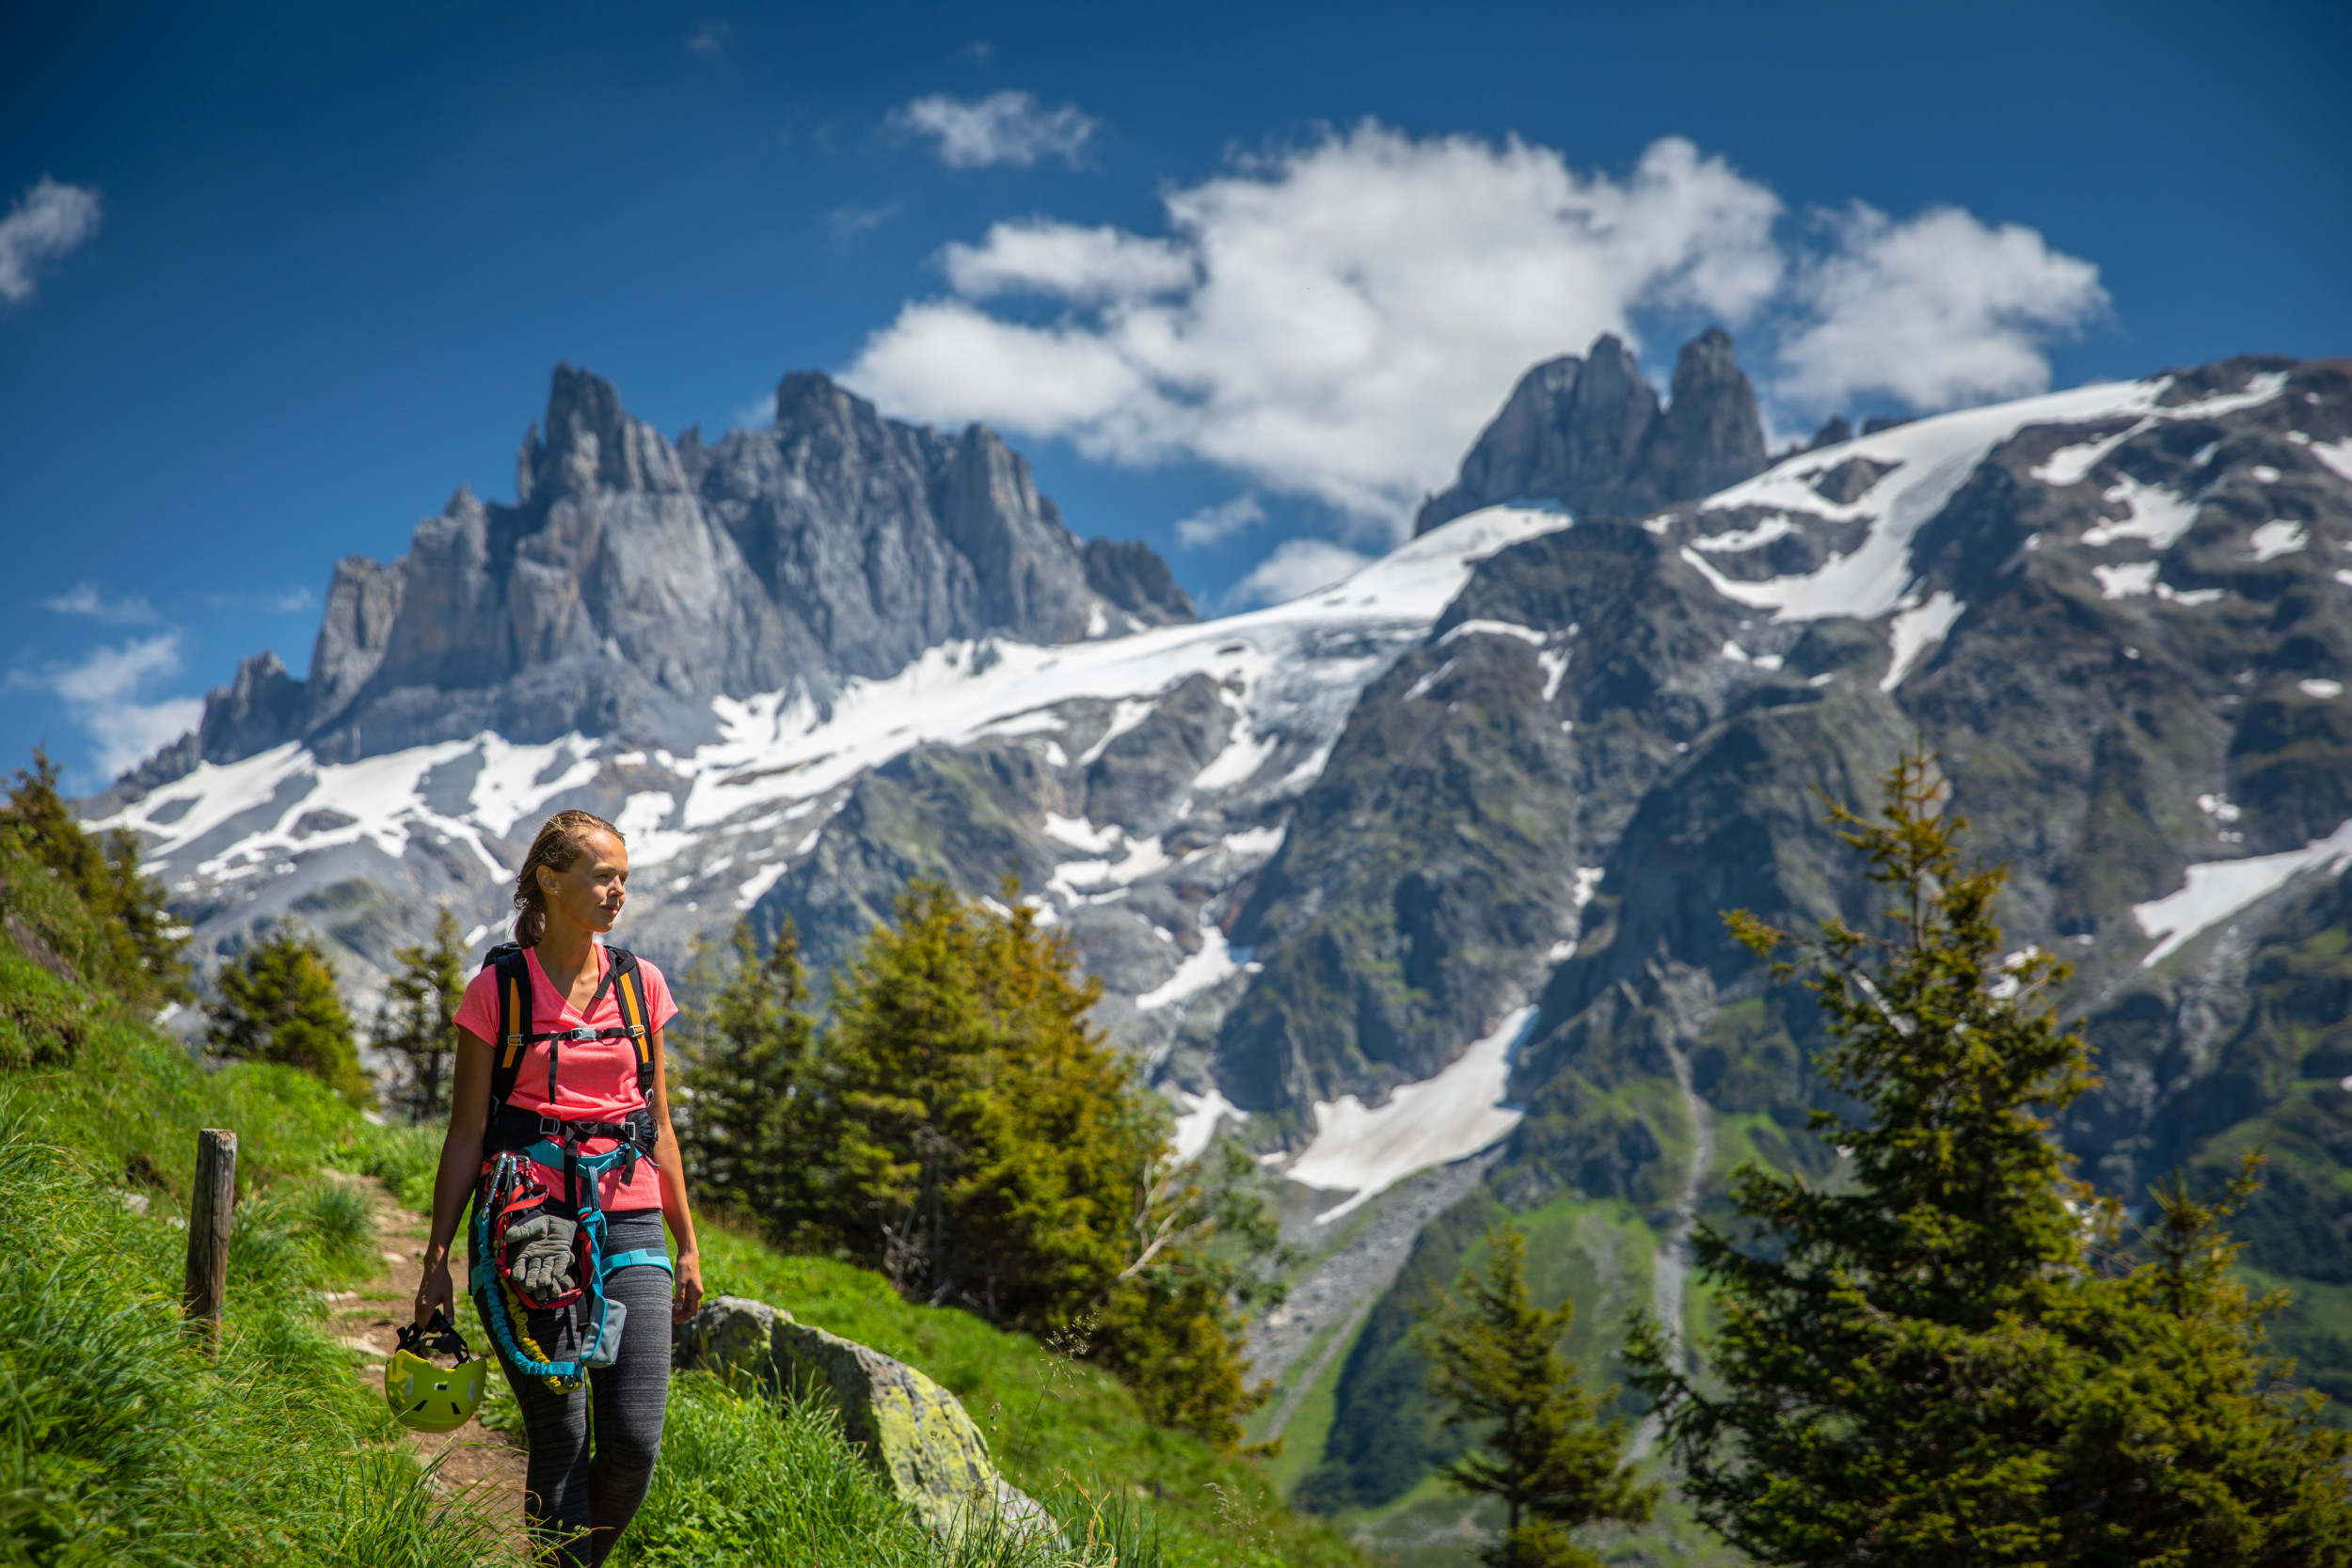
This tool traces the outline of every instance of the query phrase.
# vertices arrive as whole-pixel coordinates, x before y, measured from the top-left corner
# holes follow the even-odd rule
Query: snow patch
[[[2122,539],[2143,539],[2157,551],[2167,549],[2195,524],[2198,505],[2170,491],[2125,478],[2102,494],[2106,502],[2125,504],[2129,515],[2122,520],[2097,525],[2083,531],[2081,544],[2101,548]]]
[[[2206,930],[2250,907],[2305,871],[2323,869],[2340,875],[2352,862],[2352,820],[2347,820],[2327,838],[2309,842],[2300,849],[2238,860],[2188,865],[2183,888],[2163,898],[2133,907],[2133,914],[2146,936],[2160,939],[2157,946],[2142,958],[2140,968],[2152,967]]]
[[[1065,862],[1054,868],[1047,885],[1074,902],[1086,901],[1089,890],[1108,887],[1120,889],[1175,863],[1165,852],[1159,836],[1137,840],[1126,840],[1124,830],[1115,826],[1103,831],[1125,845],[1126,853],[1115,862],[1107,858]]]
[[[2059,449],[2029,471],[2032,478],[2055,486],[2067,486],[2079,483],[2115,449],[2130,438],[2153,426],[2157,421],[2153,419],[2144,419],[2113,435]]]
[[[1966,606],[1947,591],[1938,591],[1925,604],[1903,610],[1895,617],[1890,629],[1891,663],[1887,673],[1879,684],[1881,691],[1893,692],[1929,648],[1943,641]]]
[[[1279,748],[1279,736],[1258,735],[1245,720],[1236,723],[1224,749],[1193,777],[1193,785],[1204,789],[1225,789],[1239,786],[1253,778]]]
[[[1540,667],[1545,671],[1546,680],[1542,694],[1543,703],[1549,704],[1553,700],[1568,668],[1570,656],[1566,649],[1539,651],[1536,657]]]
[[[2275,520],[2257,527],[2249,536],[2249,543],[2256,563],[2264,562],[2281,555],[2302,551],[2309,543],[2309,535],[2300,524],[2286,520]]]
[[[675,812],[675,799],[669,791],[649,791],[631,794],[612,823],[627,842],[632,871],[668,862],[695,842],[697,837],[693,832],[663,826]]]
[[[1455,666],[1455,659],[1448,658],[1434,670],[1427,673],[1414,682],[1405,694],[1405,701],[1412,701],[1425,696],[1435,684],[1452,671]]]
[[[1067,817],[1049,812],[1045,816],[1044,832],[1048,837],[1072,847],[1094,853],[1104,853],[1116,847],[1124,831],[1116,825],[1097,829],[1083,817]]]
[[[748,911],[770,889],[787,868],[787,863],[779,861],[762,868],[739,887],[734,905],[740,911]]]
[[[1184,958],[1168,981],[1136,998],[1135,1005],[1138,1011],[1152,1011],[1185,1000],[1218,984],[1240,970],[1223,932],[1212,923],[1200,927],[1201,947]]]
[[[1783,656],[1772,654],[1751,656],[1735,641],[1727,639],[1721,651],[1721,657],[1730,661],[1750,666],[1769,672],[1780,669],[1783,663]]]
[[[472,817],[494,837],[506,838],[518,819],[536,812],[548,800],[593,782],[600,768],[592,756],[601,742],[574,733],[544,745],[514,746],[497,735],[486,733],[477,738],[483,763],[469,794]],[[552,777],[547,777],[565,756],[570,762]]]
[[[1103,736],[1081,754],[1078,760],[1080,766],[1089,766],[1101,757],[1113,741],[1141,724],[1156,709],[1157,700],[1146,701],[1122,700],[1116,705],[1110,724]]]
[[[2307,447],[2310,453],[2339,477],[2352,482],[2352,436],[2334,442],[2325,444],[2312,443]]]
[[[1349,1191],[1347,1199],[1314,1217],[1316,1225],[1329,1224],[1416,1171],[1468,1157],[1506,1136],[1520,1121],[1524,1111],[1502,1102],[1513,1058],[1538,1021],[1537,1009],[1531,1006],[1517,1009],[1435,1078],[1393,1089],[1386,1105],[1368,1109],[1355,1095],[1314,1104],[1317,1135],[1285,1172],[1290,1179],[1315,1189]]]
[[[2091,569],[2101,585],[2103,598],[2108,600],[2153,594],[2161,562],[2151,561],[2116,566],[2099,565]]]
[[[1224,834],[1220,842],[1230,853],[1242,857],[1270,856],[1279,848],[1286,833],[1286,823],[1249,829]]]
[[[1545,633],[1524,626],[1487,619],[1473,618],[1463,622],[1449,630],[1438,640],[1437,646],[1443,647],[1462,637],[1476,635],[1490,635],[1515,637],[1539,648],[1548,639]]]
[[[1191,1163],[1206,1149],[1225,1117],[1245,1120],[1248,1115],[1237,1109],[1214,1085],[1205,1096],[1177,1091],[1184,1110],[1176,1117],[1172,1142],[1175,1160],[1180,1165]]]
[[[1736,531],[1691,541],[1691,548],[1707,554],[1744,552],[1801,531],[1798,525],[1786,514],[1778,514],[1769,517],[1752,529]]]

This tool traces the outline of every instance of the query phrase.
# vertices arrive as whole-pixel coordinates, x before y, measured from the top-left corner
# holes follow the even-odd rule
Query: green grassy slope
[[[0,1273],[0,1561],[27,1563],[458,1565],[500,1560],[491,1531],[463,1500],[444,1501],[393,1438],[390,1418],[352,1374],[351,1355],[321,1333],[325,1288],[375,1266],[369,1202],[349,1185],[320,1180],[323,1162],[354,1119],[323,1087],[284,1069],[248,1066],[208,1076],[142,1021],[78,984],[74,962],[90,952],[96,935],[82,910],[37,867],[0,850],[0,1246],[12,1265]],[[185,1240],[181,1206],[197,1127],[237,1126],[244,1143],[229,1302],[217,1361],[199,1353],[181,1324],[178,1299]]]
[[[347,1350],[325,1334],[325,1292],[379,1267],[368,1191],[342,1173],[375,1175],[412,1207],[424,1199],[438,1136],[428,1130],[374,1128],[308,1076],[259,1063],[206,1071],[147,1021],[82,984],[75,961],[95,938],[86,914],[46,874],[0,843],[0,1243],[16,1265],[0,1273],[0,1562],[448,1565],[509,1561],[479,1511],[429,1486]],[[1337,1568],[1359,1560],[1335,1532],[1290,1513],[1257,1466],[1143,1421],[1129,1392],[1106,1375],[960,1312],[906,1305],[879,1277],[835,1262],[787,1257],[721,1229],[707,1239],[711,1289],[755,1296],[923,1368],[964,1399],[1009,1474],[1064,1522],[1063,1544],[977,1535],[945,1549],[924,1533],[850,1453],[827,1412],[738,1396],[704,1377],[680,1378],[654,1491],[622,1560],[648,1566],[811,1560],[876,1568],[1291,1562]],[[178,1321],[184,1204],[198,1128],[238,1131],[240,1200],[222,1355],[216,1365],[198,1354]]]
[[[752,1240],[719,1227],[704,1234],[706,1285],[711,1291],[754,1297],[791,1310],[796,1317],[917,1366],[962,1400],[1009,1477],[1066,1517],[1103,1505],[1133,1510],[1157,1536],[1169,1561],[1279,1561],[1337,1567],[1358,1559],[1337,1531],[1291,1513],[1258,1464],[1216,1453],[1199,1439],[1145,1422],[1131,1393],[1102,1370],[1053,1354],[1026,1337],[999,1331],[966,1312],[908,1304],[879,1275],[827,1259],[783,1256]]]

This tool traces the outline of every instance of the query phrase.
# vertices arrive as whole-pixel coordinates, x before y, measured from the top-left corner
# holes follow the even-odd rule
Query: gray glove
[[[544,1304],[571,1291],[575,1286],[575,1222],[541,1212],[517,1222],[504,1235],[509,1247],[512,1280],[519,1291]]]

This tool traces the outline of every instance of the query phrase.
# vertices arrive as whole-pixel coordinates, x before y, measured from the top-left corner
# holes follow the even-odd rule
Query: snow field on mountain
[[[1284,1172],[1291,1180],[1319,1190],[1346,1191],[1352,1196],[1314,1217],[1318,1226],[1337,1220],[1413,1172],[1468,1157],[1509,1135],[1523,1117],[1523,1110],[1502,1102],[1510,1069],[1519,1045],[1532,1035],[1539,1014],[1532,1005],[1515,1010],[1433,1079],[1392,1088],[1386,1103],[1371,1109],[1353,1094],[1313,1105],[1317,1134]]]
[[[1119,734],[1148,718],[1152,701],[1197,673],[1240,689],[1230,700],[1243,714],[1227,749],[1193,781],[1203,789],[1233,788],[1249,782],[1276,749],[1298,696],[1292,680],[1353,691],[1386,661],[1386,650],[1351,656],[1319,650],[1333,633],[1391,631],[1400,642],[1438,617],[1479,562],[1502,547],[1569,525],[1557,512],[1497,508],[1466,516],[1422,536],[1332,587],[1287,604],[1221,620],[1162,628],[1098,642],[1048,646],[987,641],[942,644],[886,680],[851,680],[825,710],[799,692],[714,701],[723,736],[674,767],[693,781],[681,825],[695,830],[722,822],[755,805],[822,794],[918,745],[962,745],[988,735],[1045,733],[1065,727],[1052,709],[1079,699],[1115,701],[1113,730],[1079,759],[1089,763]]]
[[[2162,898],[2133,906],[2133,914],[2145,935],[2161,940],[2139,962],[2142,969],[2152,967],[2206,930],[2238,914],[2306,871],[2324,870],[2339,875],[2352,865],[2352,820],[2347,820],[2327,838],[2309,842],[2301,849],[2235,860],[2188,865],[2182,889]]]
[[[2155,406],[2169,380],[2109,383],[1930,418],[1795,456],[1701,501],[1700,511],[1756,508],[1780,515],[1742,535],[1726,535],[1685,546],[1681,556],[1726,599],[1772,612],[1782,623],[1841,616],[1871,621],[1901,610],[1913,578],[1909,547],[1918,530],[1938,514],[1994,448],[2030,425],[2094,422],[2137,415],[2140,420],[2124,431],[2058,450],[2032,472],[2052,484],[2080,483],[2122,441],[2158,421],[2217,415],[2256,405],[2278,396],[2287,382],[2283,374],[2267,372],[2252,376],[2242,390],[2165,409]],[[1725,577],[1706,556],[1757,546],[1790,531],[1797,515],[1832,522],[1867,519],[1870,530],[1855,550],[1831,559],[1814,572],[1749,582]],[[2085,534],[2085,543],[2097,545],[2126,536],[2169,542],[2194,520],[2194,505],[2127,479],[2106,494],[2107,499],[2131,503],[2133,519]],[[1851,502],[1833,502],[1813,489],[1813,480],[1857,457],[1882,470],[1877,483]]]

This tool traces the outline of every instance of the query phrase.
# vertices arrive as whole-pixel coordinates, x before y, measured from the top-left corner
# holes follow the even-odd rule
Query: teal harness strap
[[[664,1251],[659,1248],[648,1248],[621,1253],[608,1258],[604,1264],[604,1273],[608,1276],[623,1268],[643,1265],[659,1267],[675,1275],[675,1268]]]

